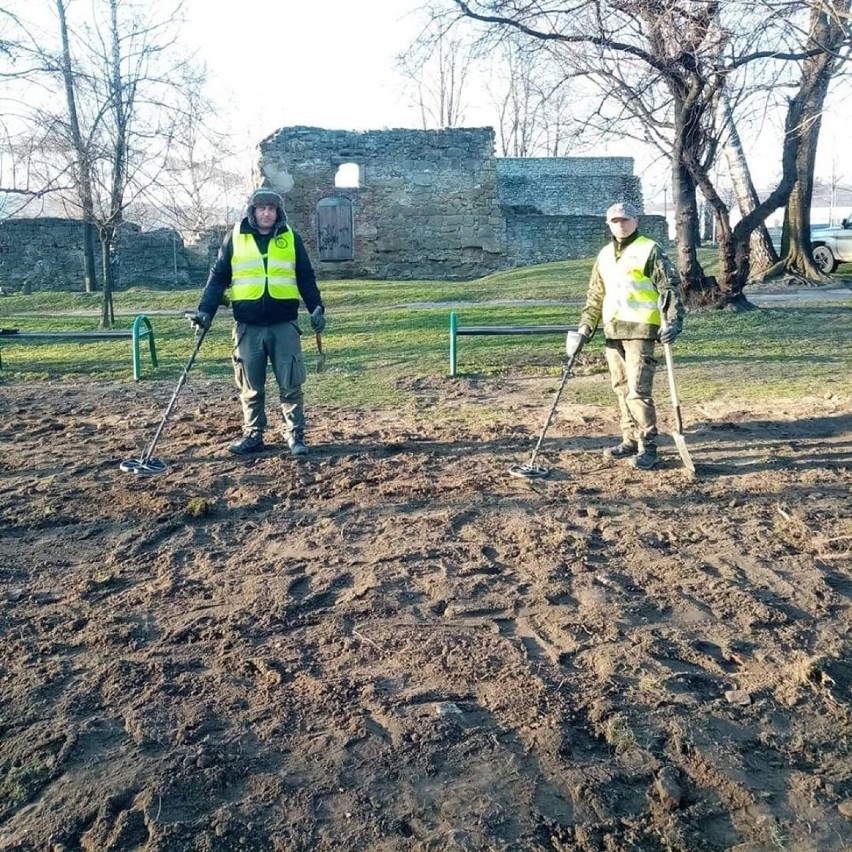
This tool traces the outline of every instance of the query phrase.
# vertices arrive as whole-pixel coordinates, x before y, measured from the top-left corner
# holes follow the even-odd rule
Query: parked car
[[[825,274],[832,273],[840,262],[852,262],[852,215],[842,220],[840,227],[815,228],[811,232],[811,242],[814,260],[817,266]]]

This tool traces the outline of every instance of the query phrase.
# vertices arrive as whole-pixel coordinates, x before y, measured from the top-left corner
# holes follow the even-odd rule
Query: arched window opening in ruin
[[[324,198],[319,201],[316,209],[318,260],[328,262],[340,262],[354,259],[354,215],[352,201],[346,196],[339,195]]]
[[[360,188],[360,168],[357,163],[349,162],[339,166],[335,176],[335,188]]]

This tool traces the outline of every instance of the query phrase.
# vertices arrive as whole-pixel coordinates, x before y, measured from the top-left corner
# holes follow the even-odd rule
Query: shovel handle
[[[665,356],[670,394],[674,413],[677,433],[682,433],[682,420],[679,401],[676,388],[674,373],[674,367],[670,343],[664,343],[663,347]],[[666,315],[671,299],[671,291],[667,290],[659,294],[658,305],[660,313],[661,330],[664,332],[668,327],[669,323]]]
[[[682,420],[680,406],[675,383],[673,361],[670,344],[663,344],[666,362],[668,380],[675,420],[677,433],[682,433]]]

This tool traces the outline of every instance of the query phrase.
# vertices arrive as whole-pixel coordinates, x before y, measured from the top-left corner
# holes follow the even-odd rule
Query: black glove
[[[674,322],[664,324],[658,336],[659,341],[664,344],[672,344],[674,341],[681,331],[680,323]]]
[[[191,327],[196,334],[197,335],[203,331],[209,329],[212,319],[208,313],[200,311],[186,314],[186,318],[189,320]]]
[[[323,331],[326,325],[326,320],[324,314],[324,310],[322,306],[317,306],[310,315],[310,323],[313,331],[319,333]]]

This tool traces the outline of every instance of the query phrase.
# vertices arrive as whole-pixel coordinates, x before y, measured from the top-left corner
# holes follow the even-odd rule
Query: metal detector
[[[514,465],[509,468],[509,475],[518,478],[535,479],[547,477],[550,469],[536,465],[536,458],[542,443],[556,410],[561,395],[567,380],[571,375],[571,370],[575,360],[585,342],[585,338],[575,330],[567,333],[566,346],[566,352],[571,352],[563,365],[563,372],[561,381],[544,426],[536,444],[529,462],[523,465]]]
[[[153,438],[141,457],[128,459],[121,462],[119,468],[124,472],[140,475],[152,475],[164,472],[168,466],[166,462],[161,459],[152,456],[165,426],[172,412],[179,394],[185,383],[189,372],[196,358],[208,330],[204,327],[196,336],[196,341],[194,349],[181,375],[159,425]]]

